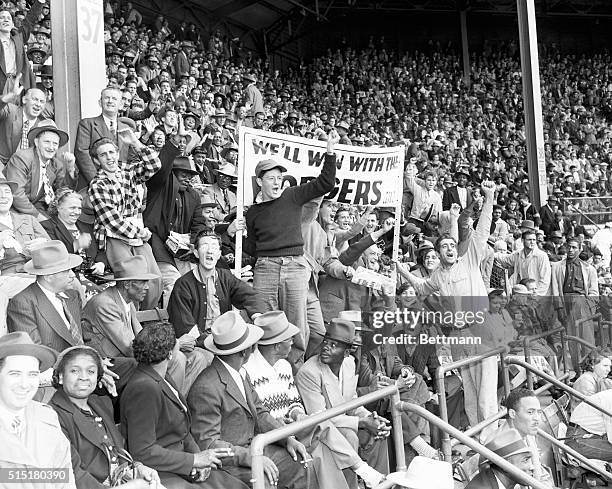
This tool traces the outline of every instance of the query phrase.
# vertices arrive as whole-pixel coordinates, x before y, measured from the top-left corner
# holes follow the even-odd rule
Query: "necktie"
[[[17,436],[17,437],[21,438],[22,430],[24,426],[23,419],[18,415],[13,417],[10,427],[11,432]]]
[[[42,162],[41,168],[41,172],[42,186],[44,193],[44,199],[47,205],[50,205],[54,201],[55,197],[54,192],[49,180],[47,172],[47,162]]]
[[[66,317],[70,324],[69,329],[70,332],[76,345],[80,345],[84,344],[83,338],[79,327],[74,320],[74,319],[69,311],[66,303],[64,299],[60,294],[55,294],[62,304],[63,311]]]
[[[114,120],[110,120],[109,123],[109,129],[112,134],[114,139],[116,139],[117,132],[116,129],[116,124]]]
[[[230,206],[227,191],[227,189],[223,189],[223,194],[225,205],[224,212],[230,212]]]
[[[23,122],[22,135],[20,147],[22,149],[28,149],[29,147],[28,133],[30,128],[30,121],[26,119]]]

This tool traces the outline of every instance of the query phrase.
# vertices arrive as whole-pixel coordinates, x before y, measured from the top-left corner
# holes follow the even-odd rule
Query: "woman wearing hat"
[[[421,246],[417,250],[417,265],[412,272],[415,276],[423,278],[428,278],[438,267],[440,263],[440,259],[431,242],[425,240]]]
[[[155,471],[138,462],[133,463],[131,455],[124,450],[124,440],[115,424],[113,408],[110,398],[93,394],[103,375],[102,359],[95,349],[86,346],[76,346],[63,351],[59,356],[54,368],[52,384],[57,391],[48,403],[57,413],[62,430],[72,445],[72,464],[77,489],[101,489],[107,486],[110,481],[127,481],[133,478],[159,482],[159,477]],[[127,489],[131,484],[117,486]],[[132,473],[131,464],[136,470]]]
[[[133,343],[134,358],[138,361],[138,367],[128,382],[121,398],[121,429],[131,454],[148,466],[157,471],[163,485],[169,489],[246,489],[247,486],[225,472],[217,470],[227,458],[233,456],[233,452],[225,448],[217,448],[201,451],[191,434],[191,415],[186,401],[167,373],[170,360],[178,350],[178,345],[172,325],[166,322],[159,322],[140,330]]]

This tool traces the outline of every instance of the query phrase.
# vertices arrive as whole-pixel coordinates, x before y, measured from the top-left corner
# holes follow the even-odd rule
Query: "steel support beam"
[[[517,0],[522,78],[525,121],[527,160],[530,185],[530,194],[531,202],[538,210],[547,199],[547,189],[541,95],[535,9],[534,0]]]
[[[460,11],[459,15],[460,17],[461,43],[462,47],[463,72],[464,82],[468,88],[471,83],[471,72],[469,52],[469,48],[467,26],[467,12],[465,9]]]

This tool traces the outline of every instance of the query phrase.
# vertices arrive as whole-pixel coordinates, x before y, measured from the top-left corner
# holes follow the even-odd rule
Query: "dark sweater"
[[[207,314],[207,293],[205,285],[197,280],[194,274],[191,270],[177,280],[171,294],[168,306],[169,319],[173,325],[177,339],[188,332],[197,324],[201,335],[198,341],[198,345],[202,345],[210,327],[206,320]],[[260,296],[252,287],[235,277],[228,269],[217,269],[216,292],[219,302],[220,314],[230,311],[233,306],[239,309],[245,309],[249,316],[255,313],[263,313],[265,308]]]
[[[336,159],[335,154],[326,154],[324,166],[319,176],[308,183],[286,189],[278,199],[252,205],[246,213],[247,231],[248,237],[245,243],[245,250],[249,255],[260,257],[301,256],[304,252],[303,247],[304,243],[301,230],[302,220],[302,206],[308,201],[325,195],[333,190],[335,184],[336,166]]]

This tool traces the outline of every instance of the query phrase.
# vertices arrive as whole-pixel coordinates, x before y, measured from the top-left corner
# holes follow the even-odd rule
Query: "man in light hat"
[[[50,348],[37,344],[24,332],[13,332],[0,338],[0,437],[2,441],[0,448],[0,465],[7,475],[9,470],[50,470],[61,472],[55,479],[36,484],[25,481],[14,485],[23,488],[58,489],[76,489],[71,461],[71,445],[62,432],[57,415],[51,407],[33,400],[39,386],[41,371],[49,370],[56,361],[56,353]]]
[[[65,152],[58,156],[58,149],[68,143],[68,137],[67,133],[57,128],[55,122],[48,120],[40,123],[28,132],[29,149],[19,149],[9,160],[4,172],[7,178],[17,183],[13,205],[18,212],[32,215],[40,221],[48,219],[48,209],[55,197],[55,191],[61,187],[68,187],[73,188],[76,184],[76,176],[75,156],[71,153]]]
[[[447,462],[430,459],[425,457],[417,456],[412,461],[405,472],[395,472],[387,476],[387,480],[398,484],[394,487],[409,489],[454,489],[455,485],[453,474],[453,468],[451,464]]]
[[[216,174],[216,183],[204,187],[203,193],[219,205],[220,217],[223,220],[236,206],[236,194],[230,188],[238,178],[237,170],[236,166],[228,162],[223,162],[218,168],[213,170],[213,173]]]
[[[524,472],[528,475],[533,476],[534,467],[533,464],[533,453],[531,448],[516,429],[508,429],[485,445],[490,450]],[[487,459],[481,456],[480,461],[481,468],[479,472],[470,482],[465,489],[513,489],[518,484],[522,482],[493,463],[488,463]]]
[[[299,329],[288,322],[285,313],[281,311],[269,311],[254,319],[254,324],[262,328],[264,333],[243,369],[260,400],[274,418],[288,424],[306,417],[301,398],[296,388],[291,366],[286,359],[290,351],[293,337],[299,333]],[[371,468],[365,463],[332,422],[327,421],[320,424],[316,430],[300,436],[312,455],[318,482],[320,488],[349,489],[350,485],[340,469],[351,469],[365,480],[369,488],[383,480],[383,475]]]
[[[171,292],[177,279],[192,268],[188,258],[191,239],[205,228],[201,198],[199,193],[191,187],[191,179],[198,174],[192,159],[180,154],[179,145],[178,137],[171,137],[158,156],[163,166],[146,182],[147,192],[147,204],[143,214],[144,225],[151,231],[150,243],[153,255],[161,272],[163,292],[163,306],[167,307]]]
[[[255,114],[259,112],[264,112],[263,97],[256,85],[257,80],[255,74],[248,73],[243,76],[243,79],[246,85],[243,92],[243,97],[244,103],[248,111],[248,117],[254,118]]]
[[[296,383],[307,413],[312,414],[331,408],[358,397],[356,389],[358,380],[356,372],[355,359],[349,354],[355,339],[355,324],[350,321],[336,318],[331,321],[318,354],[306,361],[296,374]],[[359,454],[373,468],[383,474],[389,473],[389,466],[386,439],[390,432],[389,422],[362,406],[331,420],[355,449],[359,449]]]
[[[334,150],[339,138],[334,129],[329,135],[323,168],[319,176],[305,184],[283,189],[283,173],[287,171],[281,164],[272,159],[261,160],[256,166],[255,171],[256,182],[261,188],[262,202],[252,205],[246,213],[247,235],[244,246],[245,252],[257,259],[254,271],[254,288],[261,293],[270,310],[279,309],[284,310],[288,315],[289,321],[300,328],[301,334],[297,337],[289,360],[296,365],[301,363],[308,342],[309,330],[307,320],[307,299],[310,268],[304,254],[304,242],[302,232],[302,212],[304,204],[316,198],[324,196],[335,187],[336,157]]]
[[[19,149],[26,149],[30,147],[28,136],[29,131],[41,123],[44,119],[42,113],[45,108],[46,98],[45,93],[37,88],[31,88],[24,92],[19,79],[13,90],[5,94],[0,98],[0,149],[0,162],[5,165],[13,154]]]
[[[131,256],[142,255],[147,263],[147,271],[156,275],[160,278],[151,281],[149,290],[142,304],[142,309],[151,309],[157,306],[162,292],[161,284],[161,273],[152,252],[149,242],[152,232],[145,226],[140,214],[143,196],[135,189],[144,184],[160,170],[162,165],[161,161],[154,151],[144,146],[130,129],[121,132],[121,139],[134,150],[134,158],[129,165],[121,166],[119,159],[119,147],[111,139],[104,137],[96,141],[91,148],[91,155],[95,164],[100,167],[95,177],[91,182],[88,191],[95,214],[94,233],[100,249],[105,249],[111,269]]]
[[[190,70],[190,56],[194,49],[194,44],[190,41],[183,41],[181,44],[180,49],[174,59],[174,72],[176,77],[176,81],[177,85],[179,84],[183,75],[188,75]]]
[[[262,338],[264,332],[261,328],[246,323],[237,311],[228,311],[217,319],[212,327],[212,332],[204,341],[205,347],[215,355],[213,362],[196,380],[187,398],[193,421],[191,431],[196,442],[202,450],[214,448],[231,448],[235,456],[223,460],[223,470],[247,483],[251,480],[250,459],[250,443],[254,436],[283,426],[282,422],[274,418],[262,403],[248,380],[241,376],[240,369],[247,362],[253,346]],[[293,435],[265,448],[264,471],[267,483],[271,486],[290,489],[306,488],[306,475],[298,462],[298,457],[305,461],[311,459],[304,446]]]

